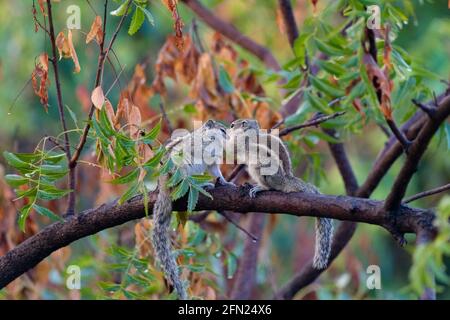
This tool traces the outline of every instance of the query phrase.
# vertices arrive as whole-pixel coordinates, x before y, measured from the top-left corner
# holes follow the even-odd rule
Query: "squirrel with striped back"
[[[207,172],[217,179],[217,183],[222,185],[233,184],[226,181],[221,172],[220,167],[222,156],[223,147],[226,139],[226,129],[221,123],[211,120],[209,120],[199,128],[188,134],[172,140],[166,146],[166,159],[172,159],[176,167],[183,177],[203,174]],[[169,230],[172,213],[172,209],[171,190],[166,185],[170,175],[174,173],[174,168],[169,173],[160,175],[159,180],[159,190],[153,210],[153,218],[152,243],[157,257],[167,279],[173,286],[180,300],[184,300],[188,299],[186,287],[180,276],[176,260],[171,245]],[[204,186],[214,186],[211,182]]]
[[[286,147],[279,137],[261,130],[257,121],[252,119],[238,119],[232,123],[228,133],[227,150],[234,150],[239,163],[244,163],[247,167],[250,177],[258,184],[250,190],[249,195],[254,198],[258,192],[265,190],[276,190],[284,192],[307,192],[320,194],[319,190],[313,185],[302,180],[294,176],[292,170],[291,158]],[[332,219],[326,218],[317,218],[315,226],[316,232],[316,238],[315,251],[313,261],[313,267],[320,270],[327,267],[331,249],[333,230],[333,224]]]

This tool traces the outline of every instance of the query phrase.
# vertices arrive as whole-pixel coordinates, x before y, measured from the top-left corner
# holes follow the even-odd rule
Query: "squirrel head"
[[[250,130],[253,130],[258,131],[260,128],[257,120],[253,119],[238,119],[231,123],[230,127],[230,131],[235,134],[241,132],[241,133],[246,132]]]

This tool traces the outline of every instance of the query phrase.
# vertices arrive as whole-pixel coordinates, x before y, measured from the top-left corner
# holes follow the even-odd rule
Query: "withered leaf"
[[[137,139],[139,135],[141,122],[142,120],[140,109],[136,106],[132,105],[131,109],[128,115],[128,122],[130,134],[130,138]]]
[[[94,20],[92,24],[89,32],[86,37],[86,44],[90,43],[95,37],[96,41],[100,44],[101,43],[103,34],[102,29],[102,17],[97,15]]]
[[[49,81],[48,78],[48,57],[47,53],[42,53],[39,57],[38,61],[35,65],[35,69],[33,71],[31,75],[31,80],[33,89],[35,93],[40,99],[41,105],[42,103],[47,113],[48,111],[48,88],[47,86]]]
[[[101,110],[102,107],[105,101],[105,99],[103,91],[101,87],[102,86],[97,86],[92,92],[91,96],[91,100],[93,104],[97,109]]]
[[[70,53],[75,66],[74,71],[74,73],[79,73],[81,69],[80,66],[79,62],[75,49],[73,45],[72,34],[71,30],[69,28],[68,35],[68,42],[70,50]]]

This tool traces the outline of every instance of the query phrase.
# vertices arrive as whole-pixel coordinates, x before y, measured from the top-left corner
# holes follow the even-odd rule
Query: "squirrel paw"
[[[259,186],[255,186],[250,189],[249,194],[250,198],[256,198],[256,194],[264,190],[264,189]]]
[[[217,178],[215,184],[215,186],[227,186],[236,187],[236,185],[234,183],[230,182],[227,181],[223,179],[223,180],[219,178]]]
[[[213,183],[207,182],[203,184],[202,185],[203,189],[208,190],[210,190],[216,187],[215,186]]]

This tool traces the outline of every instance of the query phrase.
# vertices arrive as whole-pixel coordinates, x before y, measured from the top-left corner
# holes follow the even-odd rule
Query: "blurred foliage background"
[[[142,297],[165,298],[162,274],[153,267],[145,226],[148,220],[140,223],[132,222],[79,241],[54,254],[31,273],[23,276],[7,289],[0,291],[0,297],[21,299],[28,298],[50,299],[135,298]],[[29,82],[38,54],[50,48],[43,32],[34,33],[30,1],[0,1],[0,120],[0,151],[31,152],[44,135],[56,135],[61,132],[52,77],[49,94],[49,108],[47,114],[35,95]],[[296,298],[344,299],[407,299],[412,297],[405,288],[409,283],[408,275],[412,260],[412,246],[401,249],[384,229],[369,225],[360,225],[353,240],[328,271],[315,283],[301,291]],[[188,221],[182,255],[190,256],[195,247],[196,261],[187,267],[198,276],[190,281],[195,284],[205,271],[209,274],[198,293],[204,298],[225,297],[232,281],[243,246],[244,234],[214,214],[206,227]],[[259,254],[255,298],[268,298],[299,269],[312,254],[313,234],[313,219],[279,216],[267,222]],[[415,61],[442,79],[448,79],[450,72],[450,11],[445,0],[413,1],[414,13],[403,26],[395,43],[407,51]],[[127,34],[130,18],[119,35],[114,50],[123,68],[119,83],[107,62],[103,87],[114,86],[109,95],[110,101],[117,101],[120,94],[119,86],[125,87],[134,74],[136,64],[144,64],[147,81],[153,80],[158,53],[173,29],[171,14],[160,1],[150,1],[148,7],[154,18],[154,27],[147,21],[133,37]],[[74,41],[81,67],[80,74],[74,74],[72,60],[64,59],[59,62],[62,76],[64,102],[76,114],[80,127],[86,114],[85,100],[90,98],[97,64],[98,47],[94,44],[84,45],[85,36],[95,16],[94,10],[101,14],[103,1],[91,0],[91,6],[85,1],[63,0],[54,6],[57,30],[62,29],[67,18],[66,8],[73,3],[81,8],[81,30],[74,30]],[[270,49],[282,65],[294,57],[286,37],[280,30],[276,15],[276,1],[202,0],[203,4],[244,33]],[[295,164],[306,179],[315,183],[327,194],[345,194],[343,184],[325,143],[320,142],[306,152],[294,147],[295,140],[288,143],[294,151]],[[433,141],[408,189],[409,195],[447,183],[450,179],[449,143],[443,130]],[[383,146],[386,138],[374,124],[369,123],[345,141],[351,161],[360,183],[366,177],[378,152]],[[190,127],[192,113],[187,96],[187,87],[168,80],[168,95],[165,102],[168,115],[174,125]],[[89,175],[99,169],[87,168],[79,183],[85,186],[77,208],[82,210],[115,198],[124,190],[98,186],[98,181]],[[80,265],[82,272],[82,289],[70,291],[65,288],[66,268],[70,264]],[[316,15],[310,0],[292,1],[300,31],[305,20]],[[381,267],[382,290],[367,290],[365,283],[367,278],[366,268],[373,263]],[[382,181],[372,197],[384,200],[400,168],[400,159]],[[6,221],[6,212],[16,212],[7,199],[14,198],[5,184],[1,184],[3,213],[0,217],[3,232],[15,224]],[[260,82],[268,77],[266,67],[248,52],[234,46],[240,57],[248,60],[252,69],[258,71]],[[283,99],[274,81],[262,85],[270,99],[270,107],[277,110]],[[213,30],[197,19],[202,40],[208,47],[213,37]],[[436,207],[442,195],[420,199],[413,204],[420,207]],[[179,12],[188,31],[193,17],[192,12],[180,3]],[[425,81],[431,91],[442,92],[443,86],[436,78]],[[158,100],[148,102],[149,115],[159,114]],[[119,18],[110,16],[106,34],[111,35]],[[450,290],[446,286],[437,296],[442,299],[450,299]],[[34,217],[36,231],[49,221]],[[319,0],[317,12],[327,7],[329,1]],[[0,158],[2,176],[8,170],[4,160]],[[245,227],[247,218],[241,217],[240,222]],[[118,287],[128,288],[122,296]],[[119,5],[111,1],[110,11]],[[393,110],[396,118],[401,119],[402,115]],[[55,212],[62,208],[54,203]],[[119,72],[118,62],[111,58]],[[408,237],[409,242],[414,244],[414,237]],[[18,243],[22,236],[16,235]]]

